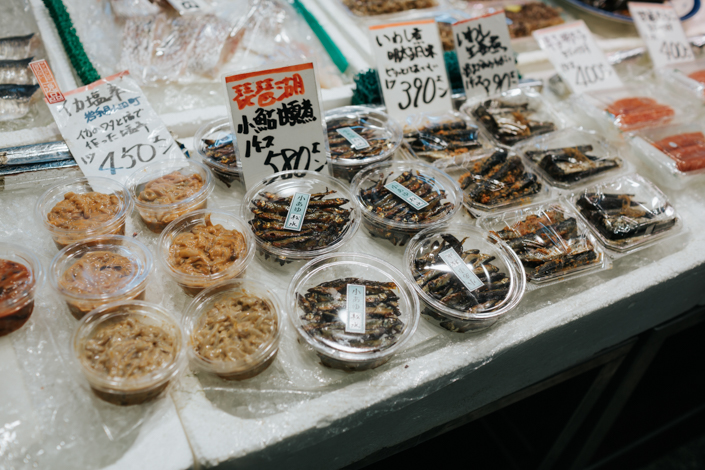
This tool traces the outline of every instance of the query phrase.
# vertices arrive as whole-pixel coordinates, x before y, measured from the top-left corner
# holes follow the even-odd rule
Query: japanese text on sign
[[[656,67],[660,67],[694,60],[693,52],[680,21],[678,14],[670,4],[659,4],[628,2],[629,10],[641,37],[646,44],[652,61]]]
[[[471,292],[483,286],[483,283],[466,264],[454,249],[450,248],[440,253],[440,257],[469,291]]]
[[[66,93],[65,101],[48,105],[60,131],[85,176],[107,176],[124,183],[128,176],[145,165],[161,159],[184,159],[183,155],[170,133],[146,100],[140,88],[126,71]]]
[[[30,63],[29,65],[39,84],[44,94],[46,102],[49,104],[53,104],[61,102],[65,100],[64,94],[63,96],[53,74],[45,59],[41,59]]]
[[[301,231],[310,198],[309,194],[296,192],[292,198],[288,213],[285,221],[284,228],[293,231]]]
[[[404,23],[374,26],[370,27],[373,49],[374,47],[380,84],[388,113],[397,119],[404,120],[408,114],[423,112],[440,112],[452,109],[450,84],[448,80],[438,28],[434,20],[425,20]]]
[[[518,73],[516,69],[513,51],[504,12],[500,11],[486,16],[466,20],[456,23],[453,27],[453,32],[462,79],[467,97],[482,96],[500,93],[518,86]]]
[[[291,170],[305,170],[322,171],[326,165],[325,140],[313,64],[305,63],[299,65],[249,72],[225,77],[226,92],[230,108],[231,119],[243,167],[245,182],[252,184],[276,172]]]
[[[396,180],[385,185],[385,188],[403,200],[417,210],[427,207],[428,203],[398,182]]]
[[[541,47],[547,54],[549,59],[563,79],[571,88],[574,92],[579,93],[621,87],[623,84],[601,50],[596,45],[592,35],[583,21],[577,21],[572,23],[539,30],[532,33]]]
[[[366,286],[360,285],[348,284],[347,286],[346,305],[348,314],[348,318],[346,323],[345,330],[348,333],[364,334],[366,329],[365,321],[366,309]]]
[[[337,133],[344,137],[351,145],[355,149],[360,150],[371,147],[370,146],[369,142],[349,127],[345,127],[343,128],[337,129]]]

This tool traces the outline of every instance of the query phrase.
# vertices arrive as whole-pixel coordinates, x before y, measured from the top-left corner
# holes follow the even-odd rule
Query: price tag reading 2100
[[[427,20],[376,26],[370,27],[371,41],[375,53],[381,88],[388,113],[402,121],[410,114],[422,112],[440,112],[452,109],[450,84],[448,80],[438,28],[433,19]]]

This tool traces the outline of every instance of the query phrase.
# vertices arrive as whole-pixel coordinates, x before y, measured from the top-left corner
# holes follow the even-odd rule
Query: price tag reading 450
[[[226,92],[230,109],[231,124],[235,133],[246,185],[253,185],[273,173],[290,170],[305,170],[322,171],[327,165],[323,124],[313,63],[307,63],[271,69],[263,69],[224,77]]]
[[[678,14],[670,4],[663,4],[628,2],[629,10],[641,37],[646,44],[652,61],[657,68],[678,63],[693,61],[694,57],[692,49],[682,26]]]
[[[623,84],[601,50],[597,46],[591,33],[582,20],[567,24],[539,30],[532,33],[542,49],[547,53],[549,59],[563,79],[575,93],[580,93],[622,87]]]
[[[452,110],[451,93],[438,28],[434,20],[426,20],[375,26],[370,27],[371,41],[375,55],[380,84],[388,114],[403,122],[408,115],[423,112],[440,112]]]

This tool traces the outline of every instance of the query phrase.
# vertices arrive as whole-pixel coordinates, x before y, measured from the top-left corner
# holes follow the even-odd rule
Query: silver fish
[[[17,36],[0,38],[0,59],[23,59],[29,56],[30,50],[32,46],[32,40],[34,36],[34,32],[24,36]]]
[[[29,67],[29,63],[33,60],[33,56],[28,58],[16,60],[0,60],[0,84],[24,84],[31,85],[36,84],[36,80]]]
[[[20,166],[50,162],[69,159],[73,158],[66,143],[62,141],[51,142],[4,148],[0,149],[0,169],[11,166],[15,167]]]
[[[0,84],[0,121],[16,119],[23,117],[29,112],[30,101],[35,92],[39,89],[39,85],[28,85]]]

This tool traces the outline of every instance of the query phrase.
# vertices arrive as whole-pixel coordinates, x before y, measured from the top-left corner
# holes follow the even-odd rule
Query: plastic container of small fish
[[[86,178],[82,177],[62,182],[52,187],[40,196],[35,206],[35,218],[48,231],[57,247],[60,250],[71,244],[93,237],[103,235],[124,235],[126,218],[132,213],[134,203],[127,188],[120,183],[109,178],[97,177]]]
[[[634,133],[630,138],[630,143],[633,150],[648,167],[658,183],[674,189],[682,189],[692,183],[700,184],[705,182],[705,126],[698,121],[687,124],[667,126]]]
[[[365,106],[347,106],[328,111],[325,115],[329,147],[330,147],[329,166],[332,176],[343,179],[349,182],[362,169],[372,164],[392,159],[401,142],[402,134],[401,127],[397,121],[380,111]]]
[[[155,162],[140,169],[131,175],[127,182],[127,186],[144,223],[152,232],[161,233],[166,226],[179,217],[184,214],[207,207],[207,200],[214,188],[214,179],[212,173],[208,167],[202,163],[194,160],[183,160],[182,159]]]
[[[481,217],[493,214],[513,208],[546,201],[552,197],[553,193],[549,186],[539,174],[532,172],[523,158],[510,151],[500,148],[488,154],[480,156],[459,158],[446,162],[437,162],[437,165],[459,184],[463,195],[463,204],[470,215],[474,217]]]
[[[379,22],[388,19],[403,17],[418,10],[427,11],[430,9],[438,7],[445,3],[444,0],[342,0],[336,0],[351,17],[368,22],[372,21]]]
[[[232,213],[224,211],[204,209],[188,213],[175,220],[166,227],[159,237],[157,258],[162,269],[189,295],[195,295],[204,289],[222,281],[242,276],[254,257],[255,251],[255,243],[254,238],[246,222]]]
[[[228,185],[236,181],[242,181],[242,165],[239,159],[236,138],[231,127],[229,118],[221,118],[205,124],[198,129],[193,137],[194,147],[204,163],[211,169],[216,177]]]
[[[294,270],[300,268],[304,263],[321,255],[337,251],[350,241],[359,228],[360,220],[360,211],[352,201],[353,197],[347,185],[338,180],[313,171],[292,170],[274,174],[252,187],[245,196],[241,209],[241,218],[248,222],[254,236],[258,257],[268,266],[278,269]],[[306,212],[299,231],[285,226],[293,197],[298,193],[306,194],[310,196]],[[297,217],[294,210],[293,219]]]
[[[467,101],[460,110],[469,116],[482,127],[497,145],[508,148],[531,137],[555,131],[565,127],[565,121],[560,115],[540,94],[529,88],[516,88],[488,98],[474,98]]]
[[[111,303],[100,307],[84,317],[78,324],[71,341],[76,365],[95,395],[107,402],[122,406],[140,404],[158,398],[171,383],[175,382],[186,366],[185,337],[179,324],[167,310],[155,304],[135,300],[131,301]],[[142,351],[138,358],[133,357],[136,349]]]
[[[676,65],[657,70],[657,72],[666,79],[666,81],[680,90],[684,90],[701,100],[705,101],[705,60],[695,61]]]
[[[454,332],[471,333],[489,328],[519,303],[525,291],[526,285],[524,270],[516,254],[503,242],[475,226],[464,224],[449,224],[423,230],[411,240],[404,253],[404,270],[419,297],[421,304],[421,313],[424,318],[441,327]],[[457,260],[458,267],[453,268],[454,262],[450,255]]]
[[[404,149],[414,157],[430,162],[480,154],[493,148],[493,144],[485,134],[467,115],[454,111],[434,114],[428,113],[420,113],[408,116],[404,128]]]
[[[573,128],[568,128],[536,137],[515,146],[514,151],[524,159],[532,169],[541,175],[552,186],[563,189],[573,189],[606,177],[610,177],[625,170],[629,165],[621,156],[618,149],[592,131]]]
[[[79,320],[93,310],[108,303],[131,300],[143,300],[149,276],[153,267],[153,259],[150,250],[142,243],[132,237],[118,236],[101,236],[68,246],[55,255],[47,272],[50,285],[66,303],[71,314],[75,318]]]
[[[617,255],[631,253],[678,234],[682,231],[682,220],[665,195],[652,183],[638,174],[631,173],[609,181],[601,182],[571,195],[570,202],[573,207],[587,223],[602,245]]]
[[[385,363],[406,343],[416,330],[419,319],[419,302],[411,284],[401,272],[390,264],[371,255],[356,253],[332,253],[312,260],[298,271],[289,285],[286,297],[286,305],[290,319],[302,339],[316,352],[324,366],[351,371],[359,371],[375,368]]]
[[[0,338],[21,328],[29,319],[34,309],[34,302],[35,294],[42,286],[44,275],[41,263],[34,253],[27,249],[16,244],[0,242]]]
[[[372,237],[377,237],[388,240],[394,245],[402,246],[417,233],[430,226],[443,223],[451,219],[461,206],[460,188],[447,174],[429,165],[418,162],[404,162],[396,161],[376,164],[358,173],[351,183],[351,190],[356,204],[362,214],[362,223]],[[396,193],[387,188],[393,183],[392,187]]]
[[[557,200],[551,202],[502,213],[496,216],[479,219],[478,224],[492,236],[505,242],[509,248],[515,252],[523,266],[528,280],[535,285],[547,285],[603,270],[611,268],[611,261],[598,241],[586,224],[572,209]]]
[[[200,369],[229,380],[243,380],[256,376],[268,368],[274,360],[278,352],[282,317],[281,308],[274,293],[260,282],[243,279],[222,282],[208,288],[195,297],[186,310],[182,319],[182,326],[187,340],[189,360]]]

